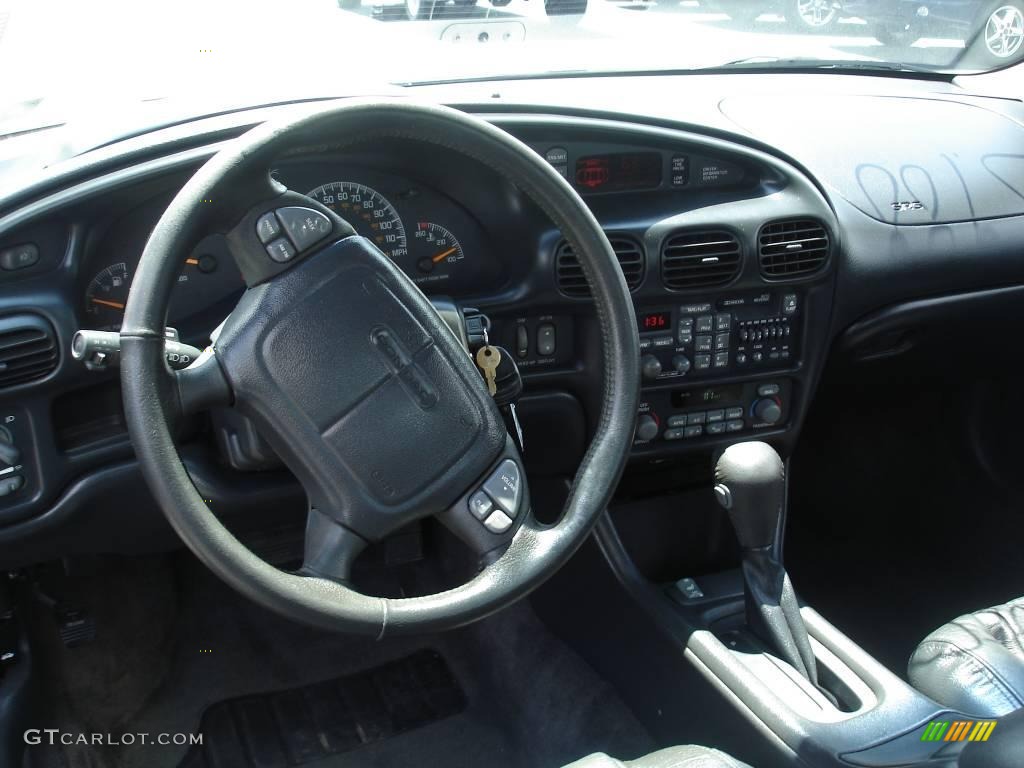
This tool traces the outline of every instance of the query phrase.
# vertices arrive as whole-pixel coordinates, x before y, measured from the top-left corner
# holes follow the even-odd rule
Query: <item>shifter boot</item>
[[[746,610],[747,622],[753,632],[771,645],[782,657],[815,686],[820,688],[818,683],[816,665],[808,636],[791,582],[783,566],[771,556],[770,546],[743,551],[742,570],[746,587]]]

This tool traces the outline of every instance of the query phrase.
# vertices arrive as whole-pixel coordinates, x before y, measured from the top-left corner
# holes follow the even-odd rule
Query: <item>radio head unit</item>
[[[638,327],[640,335],[641,369],[645,384],[672,382],[684,378],[707,378],[790,368],[799,360],[799,344],[802,301],[799,294],[792,290],[770,290],[722,295],[709,300],[684,302],[671,306],[662,305],[638,310]]]

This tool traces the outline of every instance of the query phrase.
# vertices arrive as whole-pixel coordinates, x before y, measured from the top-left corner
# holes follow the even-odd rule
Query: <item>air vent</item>
[[[568,297],[590,297],[590,291],[578,259],[571,245],[566,241],[562,241],[558,246],[555,257],[557,282],[560,291]],[[641,283],[644,273],[644,251],[639,242],[633,238],[619,235],[609,235],[609,241],[617,257],[628,287],[632,291]]]
[[[0,318],[0,388],[5,388],[43,378],[56,368],[58,361],[58,350],[54,333],[49,323],[40,316],[31,313]]]
[[[733,234],[725,231],[703,231],[681,232],[668,237],[662,248],[661,268],[664,285],[671,289],[683,289],[714,286],[728,283],[739,273],[741,262],[741,250],[739,242]]]
[[[816,272],[824,266],[829,254],[829,239],[827,231],[820,223],[814,220],[790,220],[771,222],[762,227],[759,237],[759,256],[761,272],[767,278],[794,278],[808,275]]]

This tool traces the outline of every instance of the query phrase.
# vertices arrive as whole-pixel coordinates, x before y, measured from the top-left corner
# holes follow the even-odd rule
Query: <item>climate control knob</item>
[[[682,354],[678,354],[672,357],[672,365],[675,371],[681,374],[686,374],[691,368],[691,362],[688,357]]]
[[[657,357],[651,354],[644,354],[641,359],[641,372],[644,379],[655,379],[662,373],[662,367],[661,363]]]
[[[782,411],[781,404],[773,398],[763,398],[758,400],[754,403],[753,412],[755,417],[759,422],[771,424],[775,423],[781,419],[782,415]]]
[[[656,418],[649,414],[641,414],[638,418],[635,434],[635,439],[641,441],[649,441],[654,439],[658,436],[659,430],[659,424]]]

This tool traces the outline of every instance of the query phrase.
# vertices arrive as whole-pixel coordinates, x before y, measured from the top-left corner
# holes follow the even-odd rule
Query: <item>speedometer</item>
[[[392,204],[375,189],[353,182],[342,181],[325,184],[311,191],[309,195],[334,211],[354,226],[359,234],[371,240],[386,255],[398,264],[402,264],[408,254],[406,235],[402,221]]]

